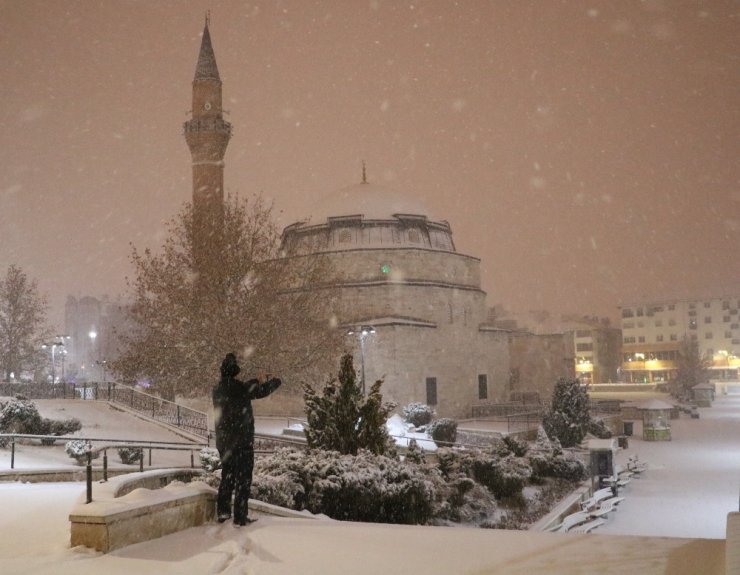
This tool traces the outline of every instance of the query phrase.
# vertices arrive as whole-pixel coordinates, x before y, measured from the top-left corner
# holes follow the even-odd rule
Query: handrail
[[[61,399],[100,400],[124,406],[162,423],[174,426],[204,438],[208,438],[208,417],[206,413],[185,406],[141,391],[131,386],[111,381],[112,382],[84,382],[80,385],[73,383],[58,383],[54,384],[41,382],[23,383],[14,383],[0,382],[0,395],[14,395],[20,393],[32,399]]]
[[[0,433],[0,438],[10,438],[11,446],[11,457],[10,468],[15,470],[15,451],[16,439],[32,439],[62,441],[82,441],[86,442],[91,446],[93,441],[120,444],[119,447],[133,446],[137,447],[141,446],[146,449],[149,449],[149,464],[151,467],[151,452],[153,449],[166,450],[174,450],[191,451],[191,466],[194,459],[192,453],[193,451],[208,447],[208,443],[143,440],[100,438],[85,437],[25,434],[4,434]],[[104,456],[104,462],[105,474],[107,477],[107,449],[115,446],[102,446],[88,451],[95,452],[105,449]]]

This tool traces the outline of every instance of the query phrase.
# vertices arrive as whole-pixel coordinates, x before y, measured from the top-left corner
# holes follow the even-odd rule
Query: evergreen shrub
[[[446,418],[433,421],[427,428],[427,433],[434,440],[438,447],[448,446],[455,443],[457,436],[457,428],[458,424],[455,420]]]
[[[217,449],[209,447],[205,447],[200,450],[199,455],[200,462],[203,469],[208,472],[213,472],[216,470],[221,468],[221,462],[219,453]]]
[[[424,524],[433,516],[437,484],[425,468],[362,450],[355,456],[332,451],[310,450],[302,452],[281,448],[274,455],[257,460],[251,494],[257,499],[299,510],[306,509],[313,513],[322,513],[339,520],[408,524]]]
[[[143,457],[143,449],[139,447],[119,447],[117,450],[120,459],[123,464],[134,464],[139,462]]]
[[[416,427],[427,425],[432,421],[434,414],[433,408],[425,404],[417,402],[414,402],[407,405],[403,408],[403,414],[404,420]]]

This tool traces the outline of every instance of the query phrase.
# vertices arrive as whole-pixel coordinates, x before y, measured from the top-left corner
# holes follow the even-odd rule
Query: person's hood
[[[240,373],[240,368],[237,362],[236,356],[232,353],[228,353],[222,362],[220,370],[222,376],[229,377],[234,377]]]

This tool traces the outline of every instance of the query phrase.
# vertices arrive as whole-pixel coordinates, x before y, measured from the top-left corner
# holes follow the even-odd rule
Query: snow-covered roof
[[[329,217],[354,216],[361,216],[365,219],[392,219],[399,214],[425,216],[435,222],[428,209],[420,200],[407,194],[372,183],[361,183],[338,190],[323,197],[308,211],[307,215],[310,219],[309,224],[318,224],[325,223]]]
[[[650,399],[637,404],[637,407],[642,410],[666,410],[673,409],[674,406],[671,404],[658,399]]]

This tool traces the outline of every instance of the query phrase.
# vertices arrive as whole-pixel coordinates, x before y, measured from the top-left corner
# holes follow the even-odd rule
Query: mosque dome
[[[391,220],[398,214],[424,216],[433,219],[425,205],[419,200],[392,189],[372,183],[359,183],[336,191],[319,200],[313,207],[309,209],[307,223],[314,225],[324,223],[330,218],[353,216],[360,216],[365,220]]]

